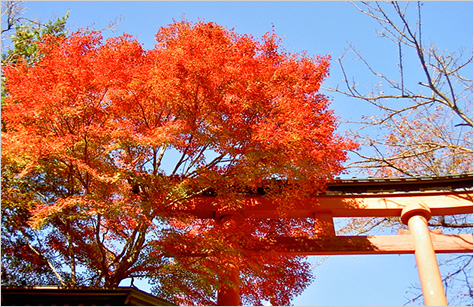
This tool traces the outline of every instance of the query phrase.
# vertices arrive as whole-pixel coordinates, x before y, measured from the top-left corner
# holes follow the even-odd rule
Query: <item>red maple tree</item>
[[[269,33],[260,40],[233,32],[213,23],[180,21],[159,30],[155,48],[147,51],[129,35],[103,40],[99,32],[77,32],[65,38],[46,37],[38,48],[41,60],[33,64],[22,61],[4,68],[7,96],[3,114],[2,149],[2,169],[8,170],[2,178],[2,202],[8,212],[9,236],[4,240],[4,251],[17,253],[20,245],[27,246],[27,253],[49,268],[48,280],[63,286],[90,286],[115,287],[126,278],[149,278],[156,286],[156,293],[177,303],[196,304],[215,304],[217,290],[233,281],[221,278],[230,263],[240,269],[240,292],[245,303],[260,304],[264,299],[279,304],[288,304],[293,296],[301,292],[311,279],[310,268],[304,258],[285,256],[273,250],[253,251],[251,247],[272,235],[312,235],[312,221],[257,220],[223,223],[212,219],[200,220],[184,213],[190,206],[190,199],[205,192],[214,192],[217,212],[237,212],[247,205],[242,200],[247,193],[265,187],[265,196],[280,203],[282,211],[288,210],[285,200],[306,197],[324,189],[326,183],[342,170],[347,151],[356,145],[335,134],[336,118],[328,106],[328,98],[318,92],[323,79],[328,75],[329,58],[286,53],[275,33]],[[4,272],[12,272],[12,263],[2,263]],[[188,251],[204,251],[205,255],[192,255]]]

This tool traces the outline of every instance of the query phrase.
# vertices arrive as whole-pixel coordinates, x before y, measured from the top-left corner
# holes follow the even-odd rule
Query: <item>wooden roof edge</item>
[[[411,176],[395,177],[378,177],[356,178],[357,177],[349,178],[344,178],[336,177],[329,185],[351,184],[349,183],[360,184],[383,183],[405,183],[409,184],[415,182],[447,182],[464,181],[468,180],[473,181],[473,175],[472,171],[467,173],[462,173],[454,174],[439,176],[417,176],[409,177]]]
[[[57,286],[7,286],[1,285],[2,301],[4,295],[26,295],[30,294],[35,296],[40,295],[61,295],[70,296],[77,295],[98,296],[102,295],[107,296],[127,296],[127,300],[132,302],[132,305],[170,306],[174,306],[172,303],[139,289],[135,287],[120,287],[110,288],[90,287],[68,288]]]
[[[368,193],[386,190],[395,192],[398,191],[402,192],[425,191],[435,190],[450,191],[461,189],[466,190],[473,190],[473,173],[462,173],[442,176],[400,177],[372,178],[362,178],[342,179],[338,178],[327,184],[327,192],[336,191],[358,193]]]
[[[337,177],[327,183],[326,189],[321,195],[335,193],[344,193],[367,194],[385,192],[391,193],[396,192],[415,192],[438,191],[455,191],[460,189],[464,191],[473,191],[473,173],[462,173],[443,176],[398,177],[374,178],[362,178],[342,179]],[[263,185],[255,190],[248,189],[247,193],[243,188],[244,193],[251,195],[266,195],[266,189]],[[200,194],[202,196],[215,196],[215,192],[211,187]],[[287,183],[285,179],[269,179],[269,182],[272,181],[283,186]]]

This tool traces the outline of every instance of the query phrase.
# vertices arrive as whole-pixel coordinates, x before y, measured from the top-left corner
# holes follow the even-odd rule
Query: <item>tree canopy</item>
[[[238,212],[244,205],[245,192],[265,187],[265,196],[279,202],[282,212],[287,209],[285,199],[306,197],[324,189],[327,182],[342,171],[347,151],[356,147],[355,143],[336,134],[337,119],[328,107],[329,99],[318,91],[328,74],[329,57],[284,52],[276,33],[268,33],[259,40],[247,35],[241,35],[215,24],[182,20],[160,29],[156,36],[157,45],[151,50],[144,50],[139,42],[129,35],[104,40],[99,32],[77,32],[67,36],[45,34],[36,46],[36,61],[21,58],[3,67],[6,93],[3,115],[2,144],[2,205],[5,233],[2,237],[3,253],[23,256],[2,261],[2,271],[7,283],[56,284],[64,286],[91,286],[114,287],[127,278],[150,278],[155,285],[155,292],[177,303],[210,304],[215,302],[215,293],[222,285],[217,276],[230,263],[239,267],[242,281],[240,288],[245,303],[261,305],[262,299],[285,305],[310,282],[310,267],[304,258],[284,256],[271,251],[252,253],[245,248],[277,234],[295,235],[314,231],[311,221],[288,221],[284,219],[222,223],[217,220],[199,220],[182,213],[190,206],[189,199],[210,190],[216,195],[216,209],[222,212]],[[211,255],[191,257],[179,255],[181,246],[205,247]],[[28,279],[21,279],[28,270],[42,273]]]

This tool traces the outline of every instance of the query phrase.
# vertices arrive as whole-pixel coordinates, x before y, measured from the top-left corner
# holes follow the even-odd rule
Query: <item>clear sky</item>
[[[116,32],[106,34],[116,36],[126,33],[134,36],[148,49],[153,47],[155,35],[158,29],[184,17],[192,21],[202,20],[214,22],[243,34],[251,34],[256,38],[273,29],[282,38],[288,52],[306,52],[311,55],[331,55],[333,59],[331,74],[324,85],[334,87],[340,82],[341,76],[336,60],[351,42],[380,68],[395,72],[397,68],[397,52],[391,44],[376,36],[377,22],[357,11],[350,3],[341,1],[245,1],[241,2],[197,1],[99,1],[27,1],[24,5],[28,10],[24,16],[44,23],[50,19],[64,16],[67,10],[71,10],[68,26],[72,30],[91,26],[95,29],[103,29],[113,20],[119,17],[123,18],[116,28]],[[376,256],[332,256],[314,270],[316,280],[302,295],[293,301],[293,305],[356,306],[384,306],[403,305],[411,297],[407,292],[410,286],[419,283],[413,255],[380,255]],[[473,1],[437,1],[424,3],[422,10],[424,23],[423,35],[426,42],[433,42],[443,49],[453,52],[465,47],[469,53],[473,43]],[[359,102],[337,95],[329,94],[333,99],[332,107],[341,120],[356,119],[370,111]],[[361,85],[371,88],[374,81],[366,74],[355,67],[348,57],[348,67]],[[322,258],[316,257],[311,261],[318,262]],[[339,128],[344,131],[344,124]],[[384,234],[391,234],[388,229]],[[143,291],[148,289],[143,284]]]

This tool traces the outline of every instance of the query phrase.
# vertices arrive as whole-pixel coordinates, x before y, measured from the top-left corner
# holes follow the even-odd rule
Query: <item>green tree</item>
[[[11,43],[1,49],[7,48],[6,52],[2,51],[2,65],[7,65],[17,62],[19,58],[32,63],[38,62],[41,56],[38,51],[38,44],[44,36],[50,36],[63,37],[67,34],[66,23],[69,15],[69,11],[62,17],[55,20],[50,20],[45,24],[30,20],[26,18],[19,16],[22,12],[21,2],[7,1],[2,3],[2,15],[6,14],[6,23],[2,30],[2,41],[7,41],[6,34]],[[8,35],[13,30],[14,34]]]

